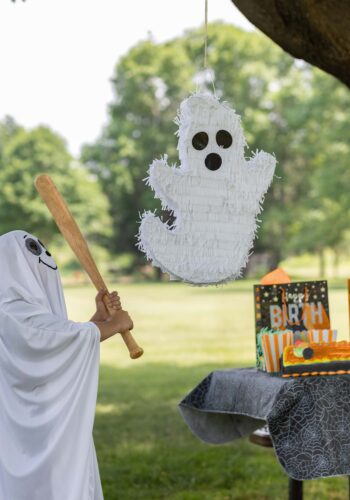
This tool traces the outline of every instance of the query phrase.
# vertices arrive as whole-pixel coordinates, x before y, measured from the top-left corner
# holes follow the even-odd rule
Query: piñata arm
[[[167,163],[167,158],[154,160],[149,169],[148,183],[155,192],[155,196],[161,200],[163,208],[177,209],[179,206],[179,202],[182,196],[182,191],[186,184],[186,180],[177,167],[170,167]]]
[[[255,179],[254,186],[255,184],[255,189],[256,199],[260,200],[267,191],[272,181],[276,165],[276,158],[272,155],[263,151],[260,151],[254,155],[251,159],[247,161],[245,167],[245,171],[246,175],[250,177]]]

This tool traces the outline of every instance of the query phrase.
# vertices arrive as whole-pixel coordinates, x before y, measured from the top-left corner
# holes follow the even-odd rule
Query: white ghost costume
[[[240,116],[226,103],[220,102],[214,95],[197,93],[182,102],[176,122],[179,126],[179,140],[178,147],[181,163],[179,167],[168,165],[166,156],[162,159],[154,161],[150,167],[147,182],[161,201],[163,208],[172,210],[177,218],[171,229],[151,212],[145,212],[142,217],[138,237],[138,246],[153,264],[169,274],[172,279],[177,279],[197,285],[218,284],[239,277],[248,260],[257,228],[257,216],[261,211],[264,196],[272,180],[276,163],[275,157],[262,151],[258,152],[246,161],[244,154],[246,143],[240,121]]]
[[[0,236],[0,500],[103,500],[101,485],[92,434],[96,403],[99,365],[100,332],[93,322],[78,323],[68,320],[59,273],[53,259],[37,238],[23,231],[14,231]]]

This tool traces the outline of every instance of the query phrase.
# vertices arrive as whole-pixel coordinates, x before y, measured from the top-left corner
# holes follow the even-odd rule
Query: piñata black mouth
[[[208,169],[212,171],[216,171],[217,170],[221,167],[222,161],[222,159],[220,155],[216,153],[211,153],[207,155],[205,159],[205,164]]]

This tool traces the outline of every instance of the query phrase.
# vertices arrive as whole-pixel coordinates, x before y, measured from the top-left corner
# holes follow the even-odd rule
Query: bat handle
[[[129,351],[130,357],[132,359],[136,359],[142,356],[144,352],[143,350],[136,342],[130,331],[129,330],[127,331],[121,334],[121,335]],[[109,310],[109,309],[106,303],[106,299],[104,298],[103,300],[107,309]],[[112,314],[116,312],[111,310],[110,310],[111,315]]]
[[[121,335],[129,351],[130,356],[132,359],[136,359],[142,356],[144,351],[143,350],[136,342],[130,331],[127,331],[121,334]]]

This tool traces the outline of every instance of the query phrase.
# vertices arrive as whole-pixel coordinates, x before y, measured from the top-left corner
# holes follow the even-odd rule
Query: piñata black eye
[[[206,148],[208,144],[209,140],[208,135],[206,132],[199,132],[195,134],[192,139],[192,143],[193,147],[197,150],[202,150]]]
[[[230,133],[228,131],[224,130],[219,130],[216,135],[216,140],[218,145],[223,148],[225,149],[229,148],[232,144],[232,137]]]
[[[41,255],[42,251],[42,249],[39,243],[33,239],[31,238],[27,238],[25,241],[26,248],[33,254],[37,256]]]

